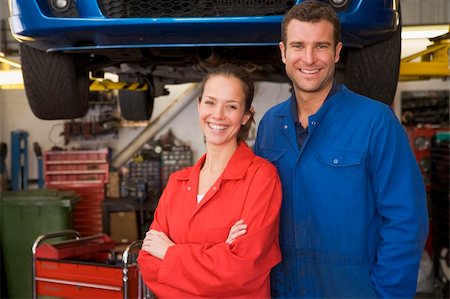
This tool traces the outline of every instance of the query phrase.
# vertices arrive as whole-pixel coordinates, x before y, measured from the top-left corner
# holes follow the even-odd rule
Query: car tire
[[[132,121],[146,121],[150,119],[152,115],[153,111],[154,102],[154,98],[151,86],[148,84],[149,90],[144,91],[119,90],[119,103],[122,116],[125,120]]]
[[[397,87],[401,57],[401,26],[399,26],[394,34],[388,39],[378,43],[366,47],[362,49],[354,50],[349,50],[346,59],[345,84],[354,91],[385,103],[389,105],[392,105]]]
[[[89,80],[88,71],[79,70],[74,56],[62,53],[47,53],[20,43],[20,52],[23,76],[26,93],[30,107],[35,116],[43,120],[72,119],[82,117],[88,112],[89,87]]]

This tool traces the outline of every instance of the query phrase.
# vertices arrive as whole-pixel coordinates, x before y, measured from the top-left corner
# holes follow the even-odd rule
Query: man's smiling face
[[[333,38],[333,27],[331,23],[324,20],[317,22],[302,22],[294,19],[289,22],[286,28],[286,43],[280,42],[280,48],[283,62],[285,63],[286,72],[293,84],[296,93],[327,93],[331,88],[335,69],[335,65],[338,61],[340,52],[343,44],[339,42],[335,48],[335,42]]]

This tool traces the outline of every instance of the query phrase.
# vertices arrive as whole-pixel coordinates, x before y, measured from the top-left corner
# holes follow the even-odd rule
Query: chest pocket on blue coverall
[[[347,151],[318,151],[316,157],[314,173],[314,186],[318,195],[318,199],[323,209],[340,211],[351,210],[358,206],[362,200],[363,190],[363,167],[362,162],[363,156],[363,152]]]

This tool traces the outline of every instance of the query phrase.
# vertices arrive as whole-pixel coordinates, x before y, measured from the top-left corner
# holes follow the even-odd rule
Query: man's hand
[[[170,247],[176,244],[164,233],[152,229],[147,232],[142,245],[142,249],[152,255],[160,259],[164,259],[166,253],[169,247]]]
[[[229,244],[231,244],[234,240],[243,235],[246,233],[247,226],[242,219],[240,220],[238,220],[231,228],[227,239],[225,242]]]

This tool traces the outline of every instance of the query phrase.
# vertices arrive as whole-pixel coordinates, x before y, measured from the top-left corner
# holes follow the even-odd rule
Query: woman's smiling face
[[[242,83],[238,78],[232,76],[216,75],[211,77],[205,82],[202,95],[198,104],[199,122],[207,143],[216,145],[237,144],[237,136],[242,125],[246,124],[250,117],[245,111],[245,94]]]

